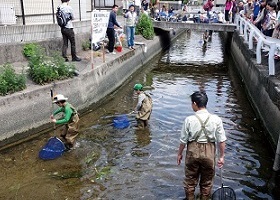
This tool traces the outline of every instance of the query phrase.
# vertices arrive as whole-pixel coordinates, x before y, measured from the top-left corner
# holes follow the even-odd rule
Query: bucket
[[[121,115],[116,117],[113,119],[113,124],[115,128],[122,129],[127,128],[130,124],[127,116],[125,115]]]
[[[119,53],[120,52],[122,51],[122,46],[117,46],[116,49]]]
[[[39,157],[44,160],[51,160],[57,158],[61,156],[65,150],[66,149],[64,144],[60,139],[56,137],[53,137],[49,139],[47,143],[42,149],[39,153]]]

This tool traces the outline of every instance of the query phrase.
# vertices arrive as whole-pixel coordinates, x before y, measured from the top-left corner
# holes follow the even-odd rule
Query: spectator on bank
[[[244,6],[244,15],[245,19],[247,19],[253,21],[253,15],[254,5],[252,1],[253,0],[248,0],[246,4]]]
[[[253,2],[253,8],[254,6],[253,11],[253,21],[255,21],[259,13],[261,5],[260,0],[255,0],[254,4]]]
[[[218,13],[218,23],[225,23],[225,21],[224,12],[223,14],[220,10]]]
[[[267,4],[265,0],[261,0],[260,3],[260,10],[258,15],[256,19],[256,20],[253,21],[253,23],[260,31],[262,27],[263,26],[261,26],[264,20],[265,16],[267,12],[266,8],[266,4]]]
[[[244,5],[243,1],[239,1],[238,5],[237,6],[237,13],[239,13],[244,10]]]
[[[141,8],[143,8],[144,11],[147,11],[149,6],[148,2],[146,0],[142,0],[141,4]],[[142,9],[140,9],[140,10],[141,10]]]
[[[214,0],[209,0],[203,5],[203,9],[207,12],[207,18],[210,19],[211,15],[210,17],[210,12],[212,9],[214,5],[213,1],[214,3]]]
[[[112,54],[117,54],[112,50],[114,50],[115,40],[115,29],[114,31],[115,26],[121,28],[122,28],[119,24],[116,19],[116,14],[118,10],[118,5],[114,4],[112,8],[112,11],[110,12],[108,25],[107,30],[106,32],[109,40],[108,47],[108,52]]]
[[[188,12],[188,8],[187,4],[184,4],[183,8],[181,9],[185,12]]]
[[[69,6],[69,1],[71,0],[61,0],[62,4],[60,5],[60,9],[65,13],[70,16],[70,20],[67,23],[65,27],[61,27],[61,31],[63,39],[62,53],[62,57],[64,58],[66,62],[69,61],[67,56],[68,42],[69,41],[70,41],[71,47],[71,51],[72,61],[81,61],[81,58],[78,57],[76,52],[75,35],[74,31],[73,30],[73,25],[72,20],[74,20],[73,10],[71,6]]]
[[[280,13],[278,10],[277,16],[277,20],[272,36],[273,38],[280,39]],[[278,54],[276,54],[274,55],[274,59],[279,60],[280,58],[279,52]]]
[[[232,13],[232,23],[234,23],[235,16],[237,12],[237,5],[236,0],[232,0],[233,4]]]
[[[149,16],[148,12],[145,10],[144,9],[142,6],[140,10],[140,17],[141,15],[141,14],[145,14],[145,15]]]
[[[141,7],[141,0],[134,0],[135,12],[136,10],[137,16],[139,16]]]
[[[126,26],[126,34],[128,47],[130,50],[134,50],[134,44],[135,28],[137,21],[137,15],[135,11],[135,7],[134,5],[130,5],[129,7],[129,11],[123,16],[126,18],[125,28]]]
[[[275,2],[271,1],[267,3],[267,13],[265,17],[264,22],[262,25],[262,31],[264,35],[269,36],[271,37],[276,24],[276,8],[277,6]]]
[[[165,19],[168,17],[168,11],[165,5],[163,5],[159,13],[159,17]]]
[[[276,11],[279,12],[280,10],[280,0],[278,0],[277,3],[277,7]]]
[[[276,23],[275,28],[272,35],[273,38],[280,39],[280,12],[278,11],[276,19],[277,20]]]
[[[225,13],[224,11],[225,15],[225,19],[226,23],[229,23],[231,20],[232,12],[233,4],[232,0],[226,0],[225,5]]]

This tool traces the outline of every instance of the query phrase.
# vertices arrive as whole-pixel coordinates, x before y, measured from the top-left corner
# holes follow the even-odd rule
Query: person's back
[[[71,47],[71,51],[72,61],[81,61],[81,60],[77,55],[76,51],[75,34],[73,30],[73,25],[72,21],[74,18],[73,11],[72,7],[68,5],[70,0],[61,0],[62,4],[61,4],[60,8],[65,14],[66,12],[67,18],[68,16],[70,20],[67,22],[66,26],[62,27],[61,26],[61,31],[63,39],[62,53],[62,57],[66,60],[64,61],[69,61],[67,56],[68,42],[69,41],[70,41]]]
[[[219,150],[218,167],[221,168],[224,163],[224,154],[226,137],[221,118],[216,115],[211,114],[207,111],[206,107],[208,100],[208,98],[205,92],[194,92],[191,96],[192,108],[195,114],[187,117],[184,121],[181,131],[180,142],[177,158],[177,163],[179,166],[183,157],[182,153],[186,146],[187,146],[185,161],[185,176],[184,187],[187,200],[194,200],[194,194],[196,186],[199,184],[200,188],[200,200],[208,200],[211,194],[211,190],[213,185],[213,180],[215,173],[215,167],[216,145],[217,144]]]
[[[70,6],[66,3],[63,3],[59,6],[63,13],[65,13],[66,17],[70,19],[67,23],[65,27],[68,28],[73,28],[73,25],[72,20],[74,20],[73,11],[72,7]]]

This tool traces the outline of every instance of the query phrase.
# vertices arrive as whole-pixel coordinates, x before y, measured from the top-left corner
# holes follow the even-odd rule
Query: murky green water
[[[226,161],[223,173],[224,185],[232,187],[235,191],[238,199],[274,199],[268,192],[267,184],[271,175],[273,160],[273,153],[259,121],[256,117],[246,97],[242,85],[233,71],[230,62],[225,62],[220,38],[216,32],[206,48],[202,49],[201,38],[202,33],[192,32],[180,38],[168,52],[156,58],[145,67],[140,70],[136,77],[129,81],[120,89],[108,97],[106,103],[94,109],[81,118],[81,133],[78,139],[76,149],[66,153],[58,159],[49,161],[43,161],[38,158],[38,152],[54,132],[49,133],[17,146],[1,152],[0,161],[1,170],[0,199],[66,199],[70,200],[83,199],[106,199],[110,200],[117,199],[176,200],[184,198],[183,182],[184,174],[184,165],[177,166],[176,160],[181,126],[185,117],[193,113],[191,108],[189,96],[195,91],[202,87],[207,91],[209,99],[208,110],[222,117],[227,134]],[[118,115],[129,113],[136,104],[132,89],[136,82],[144,83],[146,92],[152,94],[154,105],[149,128],[143,131],[134,130],[132,126],[136,123],[133,116],[129,116],[131,126],[125,129],[115,129],[112,125],[113,118]],[[220,178],[216,176],[214,190],[220,186]]]

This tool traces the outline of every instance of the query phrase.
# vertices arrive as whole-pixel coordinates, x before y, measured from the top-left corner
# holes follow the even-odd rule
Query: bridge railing
[[[238,15],[235,19],[235,23],[240,34],[244,38],[244,42],[248,44],[250,50],[254,49],[254,43],[257,42],[257,44],[255,50],[256,56],[256,60],[258,64],[261,64],[262,60],[262,51],[268,51],[268,61],[269,75],[275,75],[275,61],[274,57],[275,55],[279,55],[280,51],[280,40],[278,39],[266,36],[253,24],[249,21]]]

